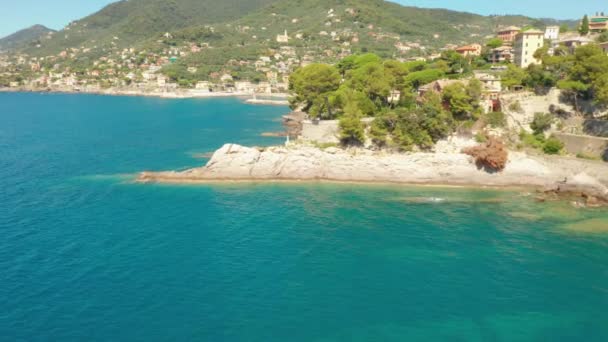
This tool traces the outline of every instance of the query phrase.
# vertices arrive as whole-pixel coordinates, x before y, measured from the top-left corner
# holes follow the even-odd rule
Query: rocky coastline
[[[431,153],[392,153],[359,149],[346,150],[333,147],[322,149],[313,146],[299,145],[280,146],[265,148],[254,148],[231,144],[227,144],[216,151],[205,166],[184,171],[152,172],[142,172],[137,178],[137,182],[152,183],[206,183],[222,181],[315,181],[381,183],[490,187],[520,187],[533,188],[538,191],[538,200],[542,201],[567,196],[583,206],[608,205],[608,168],[600,163],[561,157],[552,158],[528,155],[520,152],[510,153],[506,168],[500,172],[490,172],[477,166],[472,157],[455,151],[438,151]]]

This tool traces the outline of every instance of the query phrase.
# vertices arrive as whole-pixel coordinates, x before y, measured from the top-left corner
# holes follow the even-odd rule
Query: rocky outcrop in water
[[[449,152],[397,154],[360,149],[346,150],[335,148],[319,149],[315,147],[303,146],[259,148],[251,148],[228,143],[216,152],[206,166],[179,172],[145,172],[140,174],[137,181],[144,182],[192,183],[214,181],[265,180],[318,181],[388,182],[416,184],[474,185],[483,186],[532,186],[557,193],[578,191],[582,194],[588,194],[598,199],[608,199],[608,167],[601,163],[591,163],[573,159],[532,157],[522,153],[511,153],[503,171],[490,173],[476,165],[474,158],[464,154]]]

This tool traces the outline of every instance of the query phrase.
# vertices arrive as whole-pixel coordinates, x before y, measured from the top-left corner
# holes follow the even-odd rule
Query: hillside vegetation
[[[113,43],[121,48],[144,41],[161,33],[177,30],[191,26],[224,22],[234,20],[244,15],[276,0],[224,0],[220,1],[202,0],[124,0],[109,5],[98,12],[82,19],[71,23],[57,35],[48,41],[44,41],[41,48],[29,48],[28,52],[40,55],[55,54],[66,48],[77,48],[81,46],[92,47]]]
[[[4,38],[0,39],[0,51],[6,51],[23,48],[32,42],[36,41],[45,36],[55,31],[44,26],[40,25],[35,25],[28,28],[19,31]]]
[[[357,34],[363,48],[373,49],[377,52],[393,50],[392,46],[396,37],[424,43],[431,46],[439,47],[447,43],[462,44],[474,41],[482,41],[484,37],[493,33],[498,26],[511,25],[544,25],[537,20],[520,16],[497,16],[489,17],[446,10],[409,7],[381,0],[228,0],[221,1],[201,0],[131,0],[114,3],[94,14],[72,23],[50,39],[43,40],[38,48],[31,44],[25,52],[39,56],[54,55],[67,48],[87,48],[91,49],[135,47],[148,44],[167,32],[173,33],[185,29],[191,30],[211,24],[221,31],[225,41],[217,45],[227,45],[242,41],[261,44],[266,40],[274,40],[277,34],[284,32],[301,32],[312,41],[329,39],[319,36],[320,31],[348,31]]]

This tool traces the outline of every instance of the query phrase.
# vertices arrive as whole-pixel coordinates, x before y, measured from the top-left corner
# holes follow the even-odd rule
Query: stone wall
[[[304,120],[303,123],[301,137],[302,140],[320,143],[339,143],[339,120],[324,120],[320,121],[314,120]]]
[[[608,160],[608,138],[595,137],[591,136],[560,133],[555,133],[555,136],[564,143],[566,151],[571,154],[583,154],[587,156],[605,159]]]
[[[315,120],[303,120],[302,125],[302,132],[300,138],[305,141],[324,144],[331,143],[340,143],[340,135],[339,120],[323,120],[319,121]],[[363,118],[361,120],[366,127],[369,127],[374,118]],[[365,144],[367,146],[371,144],[368,138]]]

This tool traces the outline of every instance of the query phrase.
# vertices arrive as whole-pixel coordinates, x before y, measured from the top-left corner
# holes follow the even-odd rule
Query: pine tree
[[[586,14],[583,18],[581,25],[579,29],[579,33],[582,35],[587,35],[589,32],[589,20],[587,15]]]

